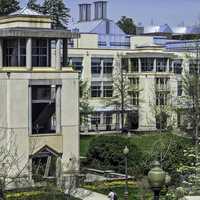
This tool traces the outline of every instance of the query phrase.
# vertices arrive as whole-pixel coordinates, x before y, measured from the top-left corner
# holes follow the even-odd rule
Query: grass
[[[98,182],[94,185],[85,185],[84,188],[100,193],[106,195],[110,192],[110,190],[114,191],[117,195],[119,200],[124,200],[124,199],[125,181],[112,181],[106,182],[106,181],[104,182]],[[133,181],[129,181],[129,188],[128,186],[129,198],[127,199],[132,200],[140,200],[141,198],[141,189],[139,189],[138,185],[134,182]],[[152,198],[152,193],[149,191],[145,193],[145,200],[151,200]]]
[[[142,148],[141,150],[145,152],[147,152],[151,150],[156,144],[159,140],[160,142],[161,138],[164,143],[172,139],[176,141],[177,140],[183,140],[183,142],[188,143],[190,142],[190,140],[176,135],[169,132],[163,132],[162,134],[156,133],[146,133],[139,135],[135,135],[130,138],[131,142],[132,142],[140,148]],[[80,155],[84,157],[87,155],[88,148],[91,141],[94,137],[100,137],[98,136],[81,136],[80,139]],[[123,136],[115,136],[118,137],[125,137]]]
[[[89,146],[90,141],[96,136],[80,136],[80,156],[84,157],[88,154],[87,153]]]

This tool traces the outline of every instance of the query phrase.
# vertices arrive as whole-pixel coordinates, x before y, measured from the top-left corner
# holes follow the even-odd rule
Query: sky
[[[136,23],[141,23],[146,26],[152,24],[157,25],[166,24],[166,23],[172,26],[181,25],[183,24],[188,26],[193,25],[199,21],[200,21],[200,0],[108,0],[108,18],[118,22],[121,16],[125,16],[133,18]],[[66,4],[70,9],[70,14],[75,22],[78,18],[78,3],[91,3],[97,0],[65,0]],[[24,6],[28,0],[21,0],[21,5]],[[40,0],[37,1],[40,2]]]

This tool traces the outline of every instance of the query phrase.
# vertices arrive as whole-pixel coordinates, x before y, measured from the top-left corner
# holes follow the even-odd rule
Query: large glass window
[[[49,60],[49,54],[48,50],[49,52],[49,47],[48,40],[46,39],[33,39],[32,42],[32,63],[33,67],[46,67],[50,65]]]
[[[93,113],[91,117],[91,124],[94,125],[100,125],[100,114],[98,111],[97,113]]]
[[[106,74],[112,74],[113,70],[113,59],[111,58],[105,58],[103,61],[103,73]]]
[[[156,72],[165,72],[166,71],[167,63],[167,58],[157,58],[156,61]]]
[[[130,101],[131,105],[133,105],[138,106],[139,104],[139,92],[132,92],[128,95],[130,95],[130,97],[131,103]]]
[[[138,62],[138,58],[131,58],[130,63],[131,61],[131,72],[138,72],[139,65]]]
[[[75,70],[76,70],[81,73],[83,69],[83,58],[81,57],[69,57],[69,64],[72,64]]]
[[[100,74],[101,72],[101,59],[99,58],[92,58],[91,63],[91,70],[92,74]]]
[[[4,66],[26,66],[26,40],[24,39],[7,39],[9,40],[4,40],[3,46],[4,48]]]
[[[36,85],[38,86],[32,86],[32,134],[44,134],[55,133],[56,131],[56,107],[55,103],[56,99],[56,86],[54,85],[49,85],[45,86],[41,85]]]
[[[108,84],[105,84],[103,87],[103,97],[112,97],[113,93],[113,86]]]
[[[182,60],[174,60],[173,65],[174,69],[174,73],[179,74],[183,73],[182,72]]]
[[[92,82],[91,87],[91,97],[101,97],[101,82]]]
[[[191,59],[189,62],[189,73],[191,74],[195,74],[199,73],[200,69],[200,60],[196,59]]]
[[[144,72],[153,71],[154,62],[154,58],[141,58],[141,71]]]
[[[156,105],[167,105],[168,103],[168,93],[164,92],[156,92]]]

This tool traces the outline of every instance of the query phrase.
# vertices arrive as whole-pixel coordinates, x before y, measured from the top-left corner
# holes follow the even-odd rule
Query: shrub
[[[89,167],[93,167],[97,169],[106,170],[111,169],[109,170],[114,170],[115,172],[124,173],[124,161],[125,157],[123,153],[123,149],[124,149],[126,145],[129,149],[128,158],[128,168],[132,169],[134,168],[135,169],[141,167],[142,153],[138,147],[130,142],[129,139],[123,137],[117,136],[100,136],[96,137],[90,142],[88,151],[87,156],[87,164]]]

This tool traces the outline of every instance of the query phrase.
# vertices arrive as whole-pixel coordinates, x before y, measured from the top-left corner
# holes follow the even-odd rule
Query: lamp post
[[[159,200],[160,192],[162,188],[165,184],[169,184],[169,183],[171,179],[171,178],[166,172],[161,169],[160,164],[158,161],[155,161],[153,164],[153,168],[149,171],[148,176],[148,180],[150,184],[151,188],[154,193],[154,200]]]
[[[127,167],[128,169],[127,162],[127,156],[129,152],[129,150],[127,146],[126,145],[123,151],[123,152],[125,156],[125,172],[126,178],[125,176],[126,181],[125,184],[124,199],[127,200],[128,200],[128,172]]]

